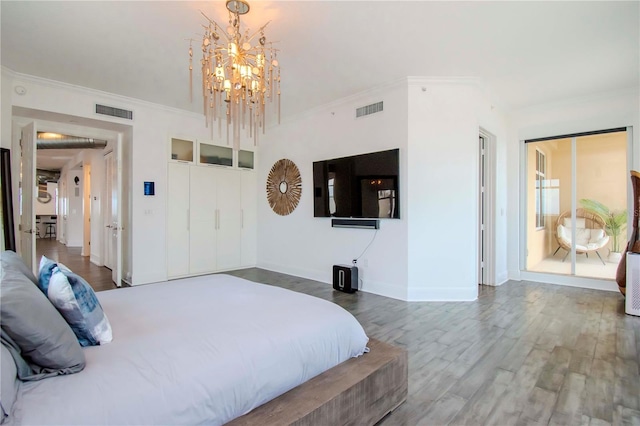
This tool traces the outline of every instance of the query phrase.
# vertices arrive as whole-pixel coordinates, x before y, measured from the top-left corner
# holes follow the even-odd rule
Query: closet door
[[[256,265],[257,261],[257,178],[255,172],[244,171],[240,173],[241,175],[241,236],[241,266],[246,267],[251,267]]]
[[[203,166],[192,166],[190,177],[190,254],[189,271],[191,275],[210,273],[216,271],[216,206],[217,202],[216,181],[216,172],[215,168]]]
[[[174,278],[189,275],[189,204],[190,168],[189,164],[171,163],[168,166],[168,187],[167,218],[168,222],[167,239],[167,252],[168,278]]]
[[[236,170],[224,169],[216,169],[216,175],[218,176],[217,185],[217,257],[217,270],[226,270],[239,267],[241,263],[241,227],[242,223],[241,210],[241,187],[240,172]]]

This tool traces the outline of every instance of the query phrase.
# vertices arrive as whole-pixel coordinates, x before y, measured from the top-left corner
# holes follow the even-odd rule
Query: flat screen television
[[[389,218],[400,219],[399,178],[399,149],[383,151],[313,162],[314,198],[314,217],[359,218]]]

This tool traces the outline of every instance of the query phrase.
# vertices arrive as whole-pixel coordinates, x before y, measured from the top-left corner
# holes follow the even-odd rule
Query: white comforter
[[[13,412],[15,424],[98,424],[105,425],[128,424],[221,424],[234,419],[347,359],[361,355],[368,340],[361,326],[350,313],[328,301],[276,287],[259,284],[227,275],[210,275],[138,287],[100,292],[98,296],[113,328],[113,342],[106,345],[86,348],[87,365],[84,371],[73,375],[48,378],[38,382],[23,383]]]

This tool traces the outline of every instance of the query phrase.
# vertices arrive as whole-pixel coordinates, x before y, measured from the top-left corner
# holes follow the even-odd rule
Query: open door
[[[105,198],[104,211],[105,211],[103,227],[104,231],[103,242],[104,240],[104,265],[112,271],[115,269],[115,258],[116,246],[112,231],[113,219],[112,221],[113,211],[112,207],[115,193],[114,188],[115,174],[116,176],[114,155],[113,150],[104,156],[105,169],[105,175],[104,179],[105,185]]]
[[[21,141],[21,168],[20,191],[20,225],[21,255],[25,263],[37,276],[35,244],[36,244],[35,215],[34,203],[35,195],[36,163],[36,140],[37,132],[35,123],[31,123],[22,128]]]
[[[122,134],[119,134],[116,142],[115,151],[115,164],[112,163],[113,174],[112,195],[111,193],[112,203],[112,244],[115,244],[115,266],[112,270],[112,278],[118,288],[122,286],[122,270],[123,266],[122,255],[122,234],[124,229],[122,225],[123,221],[122,202],[121,198],[122,194]]]

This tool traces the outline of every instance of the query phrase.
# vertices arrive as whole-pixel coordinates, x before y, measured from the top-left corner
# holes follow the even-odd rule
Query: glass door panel
[[[527,143],[527,246],[526,269],[530,271],[550,273],[571,274],[571,257],[570,253],[571,241],[563,234],[557,234],[558,220],[563,212],[571,211],[571,139],[558,139],[539,142]],[[571,218],[570,214],[568,220],[570,225]]]
[[[576,139],[576,189],[577,207],[583,209],[586,217],[585,228],[576,239],[579,249],[576,258],[576,276],[614,279],[621,252],[626,245],[627,201],[627,136],[624,132],[607,133],[578,137]]]

